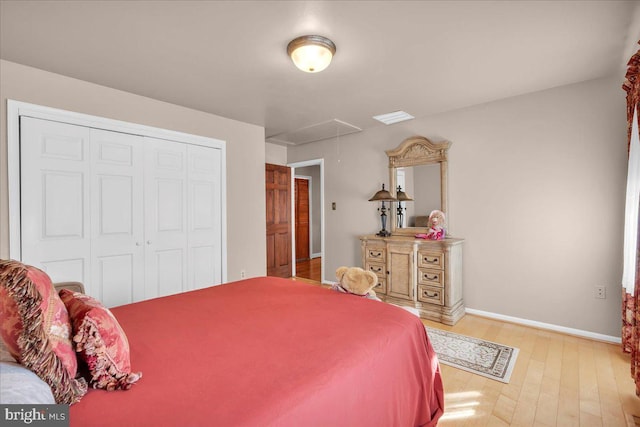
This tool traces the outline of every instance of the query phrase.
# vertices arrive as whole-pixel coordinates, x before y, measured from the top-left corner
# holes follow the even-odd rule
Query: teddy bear
[[[378,278],[376,274],[370,271],[366,271],[358,267],[343,267],[338,268],[336,271],[336,277],[339,282],[333,285],[332,289],[340,292],[364,297],[370,299],[380,301],[373,289],[378,284]]]

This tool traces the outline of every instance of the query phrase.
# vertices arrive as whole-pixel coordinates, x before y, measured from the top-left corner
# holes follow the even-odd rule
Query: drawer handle
[[[437,275],[433,275],[431,278],[426,272],[424,275],[424,278],[431,281],[436,280],[438,280],[439,276]]]
[[[375,258],[381,257],[382,256],[382,252],[370,252],[370,257]]]
[[[382,268],[380,267],[374,268],[376,267],[371,266],[370,269],[371,271],[376,272],[378,273],[382,271]]]
[[[381,285],[383,284],[379,283],[375,285],[375,288],[383,286]]]
[[[424,257],[424,261],[428,263],[435,263],[439,262],[439,258],[435,257],[431,259],[428,257]]]
[[[437,292],[431,292],[427,290],[425,290],[424,292],[423,290],[423,295],[429,298],[439,297],[439,293]]]

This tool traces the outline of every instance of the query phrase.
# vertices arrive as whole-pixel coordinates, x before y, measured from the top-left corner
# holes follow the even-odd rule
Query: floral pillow
[[[113,314],[97,300],[84,294],[64,289],[58,293],[69,311],[73,327],[73,340],[78,357],[85,363],[90,375],[89,383],[93,388],[105,389],[110,391],[120,389],[127,390],[143,376],[140,372],[135,373],[131,372],[129,343],[125,334]]]
[[[77,360],[70,338],[71,327],[67,310],[46,273],[34,267],[13,260],[0,260],[0,335],[11,355],[21,364],[32,371],[51,387],[56,403],[74,404],[87,392],[87,385],[83,378],[75,378],[77,373]]]

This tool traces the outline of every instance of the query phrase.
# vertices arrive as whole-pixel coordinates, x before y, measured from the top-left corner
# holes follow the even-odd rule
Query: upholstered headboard
[[[75,292],[79,292],[84,293],[85,291],[83,284],[80,282],[57,282],[59,283],[54,283],[54,286],[58,292],[63,289],[67,289]]]

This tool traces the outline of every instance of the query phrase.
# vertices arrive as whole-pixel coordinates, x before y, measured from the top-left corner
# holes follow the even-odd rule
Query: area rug
[[[519,349],[517,348],[433,328],[426,328],[430,340],[440,362],[441,363],[498,381],[508,383],[516,361]]]

